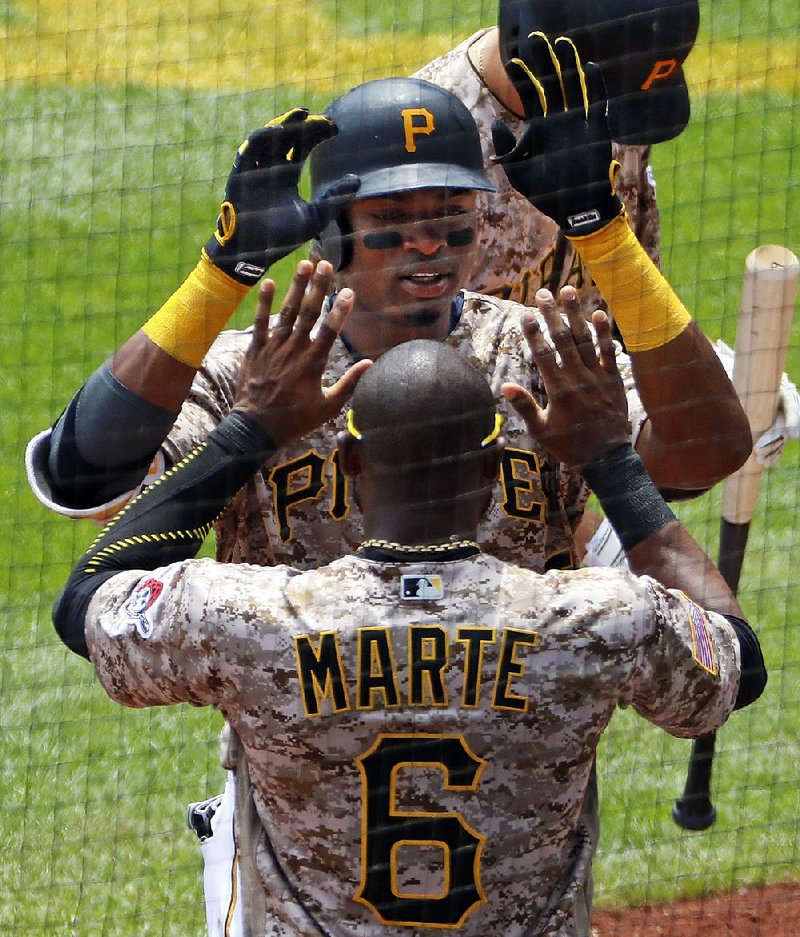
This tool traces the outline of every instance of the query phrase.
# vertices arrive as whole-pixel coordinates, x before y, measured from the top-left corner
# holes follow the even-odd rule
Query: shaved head
[[[360,381],[353,397],[353,415],[356,428],[362,434],[365,462],[376,471],[381,464],[386,470],[412,469],[422,472],[427,468],[437,468],[481,454],[481,443],[494,430],[496,409],[491,390],[485,378],[460,355],[444,343],[430,340],[414,340],[400,345],[383,354]]]

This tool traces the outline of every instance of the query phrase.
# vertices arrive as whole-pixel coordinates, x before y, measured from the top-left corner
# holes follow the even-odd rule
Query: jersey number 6
[[[461,735],[381,734],[369,751],[356,759],[362,775],[362,878],[355,899],[369,907],[382,923],[390,924],[458,927],[476,907],[486,902],[480,879],[480,862],[485,838],[470,827],[460,813],[431,812],[397,809],[396,789],[399,771],[416,768],[437,768],[443,773],[445,790],[475,791],[485,762],[474,755]],[[398,852],[405,847],[440,850],[443,858],[443,886],[437,894],[402,891],[398,879]]]

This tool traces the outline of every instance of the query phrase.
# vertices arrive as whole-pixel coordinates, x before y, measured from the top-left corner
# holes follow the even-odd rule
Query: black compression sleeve
[[[89,657],[84,632],[85,614],[94,592],[109,576],[126,569],[152,569],[193,557],[198,552],[215,518],[246,481],[275,451],[274,443],[258,424],[244,415],[234,412],[210,433],[207,440],[132,502],[106,527],[77,564],[53,608],[54,626],[65,644],[78,654]]]
[[[48,480],[53,492],[61,503],[73,508],[89,508],[103,503],[137,487],[144,477],[156,453],[175,421],[177,415],[152,404],[120,384],[105,363],[89,379],[74,397],[54,425],[50,436],[47,463]]]
[[[767,681],[767,673],[759,641],[755,633],[748,623],[738,617],[728,614],[723,615],[731,624],[736,632],[740,647],[741,671],[740,682],[734,709],[737,710],[746,707],[759,698],[765,689]]]

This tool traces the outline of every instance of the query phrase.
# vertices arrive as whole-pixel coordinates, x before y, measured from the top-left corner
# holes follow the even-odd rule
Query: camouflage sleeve
[[[124,571],[99,586],[88,609],[85,626],[90,656],[98,677],[110,697],[122,705],[137,708],[186,702],[196,705],[222,706],[236,696],[244,678],[252,673],[254,656],[273,641],[271,619],[258,599],[247,600],[258,591],[273,596],[279,608],[281,590],[274,588],[278,579],[282,585],[289,574],[283,567],[269,569],[217,564],[208,558],[177,563],[151,571]],[[258,604],[258,616],[253,617],[250,604]],[[260,589],[252,588],[257,577]]]
[[[620,703],[632,705],[642,716],[675,736],[691,738],[715,731],[728,717],[735,705],[740,677],[740,649],[734,628],[722,615],[702,609],[679,590],[668,590],[649,577],[641,577],[639,589],[643,589],[644,627],[638,646],[632,679]]]
[[[625,145],[613,144],[613,155],[619,161],[621,169],[617,184],[617,192],[625,205],[629,223],[637,238],[657,267],[661,269],[660,236],[660,216],[656,196],[656,188],[652,168],[650,164],[651,145]]]

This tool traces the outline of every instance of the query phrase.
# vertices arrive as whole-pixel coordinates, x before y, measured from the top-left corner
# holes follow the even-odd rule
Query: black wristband
[[[759,641],[749,624],[736,616],[725,613],[724,616],[734,628],[740,645],[740,664],[741,668],[740,681],[734,708],[736,710],[746,707],[756,700],[762,695],[767,683],[767,672]]]
[[[626,553],[676,518],[649,476],[640,458],[630,444],[626,444],[583,467],[582,474],[599,501],[607,517],[620,539]]]

